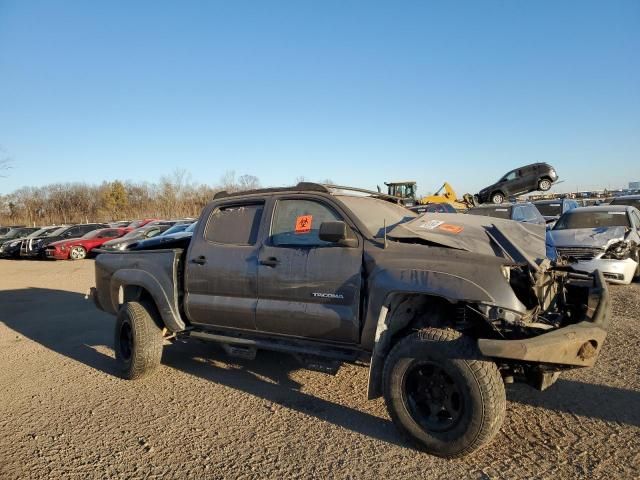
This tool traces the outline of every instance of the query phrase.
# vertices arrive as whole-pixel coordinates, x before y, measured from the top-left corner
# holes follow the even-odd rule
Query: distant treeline
[[[236,176],[234,172],[228,172],[221,179],[219,184],[214,186],[192,183],[187,172],[180,170],[153,183],[145,182],[140,183],[117,180],[96,185],[81,183],[52,184],[40,187],[25,187],[7,195],[0,195],[0,225],[17,224],[34,225],[46,225],[91,222],[103,222],[144,218],[162,218],[197,217],[204,206],[211,201],[216,192],[223,190],[230,192],[259,188],[260,184],[258,177],[250,175]]]

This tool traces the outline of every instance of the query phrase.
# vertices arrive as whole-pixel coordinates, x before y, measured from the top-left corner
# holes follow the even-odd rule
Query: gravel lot
[[[254,362],[227,359],[216,346],[193,342],[166,347],[160,372],[147,379],[131,383],[115,377],[112,344],[113,318],[96,310],[83,296],[93,284],[93,262],[2,261],[0,268],[0,478],[408,478],[637,478],[640,474],[640,284],[613,288],[613,320],[604,352],[595,368],[567,374],[544,394],[520,385],[508,387],[508,420],[493,444],[470,457],[449,462],[416,451],[402,441],[388,418],[382,401],[365,401],[367,369],[346,365],[335,377],[299,369],[294,359],[284,355],[260,351]]]

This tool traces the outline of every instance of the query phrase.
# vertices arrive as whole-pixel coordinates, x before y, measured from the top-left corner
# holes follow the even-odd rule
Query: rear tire
[[[495,204],[501,204],[504,200],[504,195],[500,192],[494,192],[491,196],[491,202]]]
[[[158,367],[161,361],[163,341],[162,331],[152,316],[152,307],[138,302],[127,302],[121,306],[117,316],[114,346],[116,359],[120,373],[123,378],[132,380],[146,376]]]
[[[383,373],[383,392],[388,411],[394,423],[400,432],[419,447],[431,454],[447,458],[464,456],[489,443],[499,430],[504,420],[506,408],[506,396],[502,378],[495,363],[482,359],[473,340],[455,331],[427,328],[403,338],[393,347],[386,360]]]
[[[539,181],[538,186],[539,190],[542,191],[547,191],[551,189],[552,184],[551,180],[547,178],[544,178]]]

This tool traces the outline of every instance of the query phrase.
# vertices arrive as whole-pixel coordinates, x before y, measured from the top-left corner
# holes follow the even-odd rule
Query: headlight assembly
[[[631,254],[631,243],[623,240],[615,243],[610,246],[606,251],[602,258],[607,259],[614,259],[621,260],[629,258]]]

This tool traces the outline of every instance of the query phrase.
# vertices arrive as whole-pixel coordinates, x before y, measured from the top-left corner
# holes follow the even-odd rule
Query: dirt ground
[[[470,457],[450,462],[415,451],[400,438],[387,416],[382,401],[365,400],[367,369],[348,365],[335,376],[299,369],[295,360],[283,354],[260,352],[256,361],[229,360],[215,345],[192,342],[165,347],[162,368],[150,378],[132,383],[115,377],[112,344],[113,318],[96,310],[84,296],[93,282],[93,262],[3,261],[0,269],[0,478],[396,478],[639,478],[640,465],[640,284],[613,288],[613,319],[604,352],[595,368],[566,374],[544,394],[520,385],[508,387],[508,419],[493,444]]]

